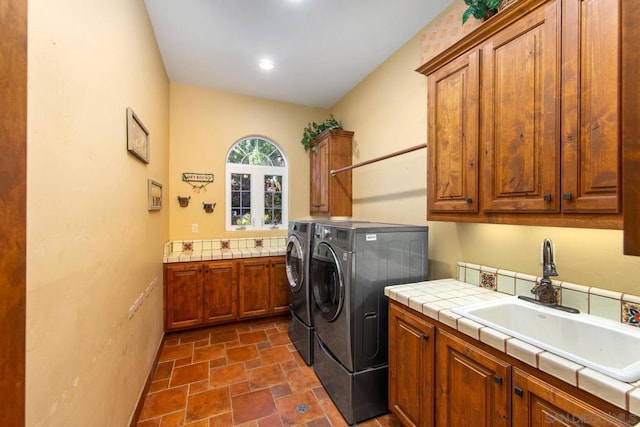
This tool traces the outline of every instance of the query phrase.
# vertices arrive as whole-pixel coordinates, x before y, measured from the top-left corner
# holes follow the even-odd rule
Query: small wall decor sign
[[[160,210],[162,207],[162,185],[154,180],[148,179],[148,210]]]
[[[127,108],[127,150],[145,163],[149,163],[150,154],[149,145],[149,132],[138,117],[130,107]]]
[[[205,182],[209,183],[214,181],[214,176],[213,174],[205,173],[192,173],[186,172],[188,173],[182,173],[182,180],[186,182]]]
[[[206,192],[206,186],[210,183],[214,181],[214,175],[209,173],[194,173],[186,172],[182,174],[182,180],[192,186],[194,192],[199,192],[204,189]],[[200,183],[202,184],[193,184],[194,183]]]

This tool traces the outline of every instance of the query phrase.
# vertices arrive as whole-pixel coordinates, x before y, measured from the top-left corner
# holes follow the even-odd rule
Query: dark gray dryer
[[[312,221],[303,220],[289,221],[289,231],[286,252],[286,272],[292,295],[292,301],[290,305],[291,319],[288,330],[289,337],[301,356],[308,365],[313,364],[313,320],[312,316],[309,277],[309,264],[312,248],[314,225]]]
[[[388,306],[384,291],[384,286],[426,280],[428,269],[428,227],[380,223],[315,223],[314,248],[310,265],[310,272],[313,297],[313,316],[315,330],[314,349],[314,371],[347,422],[352,424],[387,412],[388,338]]]

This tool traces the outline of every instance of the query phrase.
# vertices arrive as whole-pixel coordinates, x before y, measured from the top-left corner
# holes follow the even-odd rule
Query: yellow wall
[[[430,232],[429,256],[432,279],[457,275],[456,262],[460,260],[537,275],[542,274],[539,259],[540,244],[545,237],[551,238],[556,246],[558,280],[588,285],[640,295],[640,257],[622,256],[622,232],[613,230],[595,230],[477,224],[457,224],[441,222],[429,222]],[[366,160],[425,142],[427,133],[427,86],[425,77],[413,71],[420,66],[421,51],[425,56],[424,42],[428,34],[445,34],[443,46],[452,42],[444,30],[433,31],[444,23],[458,25],[459,19],[458,11],[464,9],[461,1],[453,4],[438,18],[407,43],[330,109],[348,130],[354,131],[354,163]],[[424,224],[426,216],[426,151],[425,149],[357,169],[353,173],[354,215],[363,219]]]
[[[321,121],[327,117],[327,110],[264,100],[207,89],[168,83],[143,0],[29,0],[29,40],[27,278],[27,426],[128,425],[162,336],[162,244],[169,239],[192,239],[260,234],[256,232],[228,233],[224,231],[224,160],[230,146],[243,136],[258,134],[274,140],[284,151],[290,163],[290,220],[309,216],[309,161],[300,143],[302,130],[310,120]],[[618,231],[429,222],[431,278],[455,276],[455,263],[460,260],[539,275],[538,246],[544,237],[552,238],[557,247],[558,279],[639,294],[640,258],[622,256],[622,233]],[[426,139],[426,78],[412,71],[420,65],[421,44],[431,25],[406,44],[331,109],[347,130],[355,131],[354,163],[423,143]],[[421,150],[354,170],[354,218],[426,225],[426,150]],[[125,107],[132,106],[151,133],[151,164],[145,165],[126,152]],[[147,212],[147,178],[164,183],[164,208],[158,212]],[[181,180],[181,172],[215,173],[215,182],[197,194]],[[132,319],[127,318],[129,307],[156,277],[159,281]],[[204,200],[219,203],[214,214],[206,214],[200,206]],[[177,195],[192,195],[190,208],[178,208]],[[191,233],[192,223],[199,223],[199,234]]]
[[[147,211],[147,178],[168,184],[169,85],[143,0],[29,0],[28,67],[27,297],[26,426],[127,426],[162,338],[162,245],[168,239],[169,221],[168,208],[155,213]],[[151,164],[145,165],[126,151],[126,107],[131,106],[151,133]],[[132,319],[128,319],[128,308],[156,277],[159,281]]]
[[[276,232],[262,231],[225,231],[225,163],[228,152],[232,145],[244,137],[251,135],[264,136],[278,144],[289,162],[289,219],[305,218],[309,216],[309,158],[300,142],[304,127],[311,121],[321,122],[328,118],[327,110],[245,96],[216,90],[171,83],[170,88],[171,107],[170,112],[170,188],[167,200],[171,218],[170,235],[172,240],[193,239],[207,239],[225,237],[242,237],[266,235],[286,235],[286,228]],[[190,185],[181,180],[183,172],[213,173],[215,181],[196,193]],[[190,205],[184,209],[178,206],[177,196],[191,196]],[[202,207],[203,202],[216,204],[216,210],[209,215]],[[198,233],[192,233],[191,224],[198,224]]]

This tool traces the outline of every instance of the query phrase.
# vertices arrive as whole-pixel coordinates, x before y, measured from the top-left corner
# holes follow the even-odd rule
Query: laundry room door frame
[[[0,425],[21,427],[25,424],[25,339],[26,305],[26,151],[27,119],[27,0],[0,0],[0,58],[10,59],[0,62],[0,97],[2,104],[0,111],[0,192],[0,260],[0,346],[3,350],[0,356],[0,394],[4,410],[0,412]]]

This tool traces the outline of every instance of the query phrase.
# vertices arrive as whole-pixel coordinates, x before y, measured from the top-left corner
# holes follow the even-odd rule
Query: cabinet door
[[[270,286],[269,261],[266,257],[262,259],[243,259],[239,261],[239,274],[238,278],[239,288],[239,318],[245,318],[266,315],[270,312]]]
[[[203,277],[203,268],[201,264],[197,263],[178,263],[165,265],[165,328],[168,330],[196,326],[202,324],[203,320],[202,297]]]
[[[214,261],[206,264],[204,268],[204,283],[203,287],[204,297],[203,307],[204,311],[204,321],[211,324],[236,320],[238,316],[238,308],[237,301],[238,297],[237,284],[237,272],[236,263],[232,261]]]
[[[479,52],[475,50],[449,63],[428,76],[428,107],[429,129],[428,160],[428,212],[478,212],[478,163],[479,129]]]
[[[562,13],[563,19],[562,51],[563,61],[562,78],[563,82],[562,109],[562,210],[566,212],[620,212],[620,113],[619,109],[620,89],[620,0],[564,0]]]
[[[311,203],[310,209],[312,214],[326,214],[329,209],[329,145],[328,137],[319,142],[311,148],[310,155],[311,183],[310,193]]]
[[[438,367],[436,374],[437,394],[436,398],[437,408],[437,425],[466,427],[472,425],[477,427],[502,426],[509,426],[511,421],[510,398],[511,371],[510,365],[495,357],[439,328],[436,343],[436,363]]]
[[[276,257],[271,259],[270,270],[271,279],[270,282],[270,289],[271,313],[275,314],[284,313],[288,313],[292,295],[290,289],[286,273],[286,262],[285,257]]]
[[[389,408],[398,418],[404,426],[426,427],[434,425],[435,416],[434,407],[435,327],[424,320],[412,314],[406,309],[397,306],[392,301],[389,307]]]
[[[627,416],[622,410],[620,414],[608,413],[594,407],[568,394],[521,370],[513,368],[513,426],[617,426],[630,425],[622,422]],[[631,421],[634,425],[637,420]]]
[[[353,132],[341,130],[327,130],[319,135],[311,142],[310,163],[311,178],[310,199],[310,215],[333,216],[352,216],[352,174],[350,170],[331,175],[331,170],[336,170],[352,164],[352,144]]]
[[[482,193],[484,210],[499,212],[558,212],[560,205],[558,198],[559,188],[560,146],[559,129],[560,69],[558,29],[559,3],[549,2],[521,18],[495,35],[483,47],[482,93],[483,151],[483,175],[484,183]]]
[[[640,139],[640,119],[640,98],[637,91],[637,73],[640,68],[640,52],[637,47],[637,42],[640,38],[640,27],[638,23],[640,19],[640,5],[639,0],[621,2],[621,37],[622,41],[621,52],[621,68],[622,80],[621,111],[623,151],[623,203],[624,225],[624,254],[640,256],[640,202]]]

